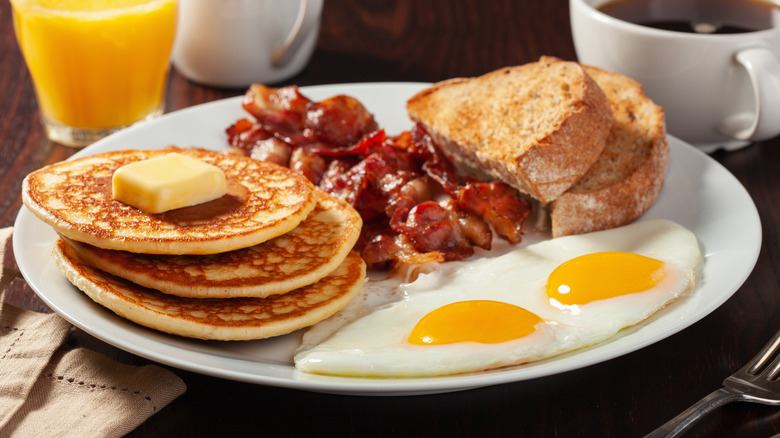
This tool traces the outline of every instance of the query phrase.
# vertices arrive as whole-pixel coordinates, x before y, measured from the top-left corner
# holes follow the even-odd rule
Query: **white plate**
[[[292,353],[300,341],[300,332],[268,340],[241,342],[210,342],[185,339],[141,327],[116,316],[93,302],[65,279],[51,261],[50,252],[56,233],[23,207],[15,222],[14,249],[19,267],[32,288],[55,311],[78,327],[112,345],[151,360],[199,373],[246,382],[324,392],[379,395],[432,393],[466,389],[547,376],[597,363],[626,354],[661,340],[689,326],[710,313],[728,299],[744,282],[756,262],[761,244],[761,226],[755,205],[741,184],[725,169],[710,157],[677,139],[670,136],[671,156],[666,183],[658,201],[643,217],[671,219],[694,231],[700,240],[705,257],[701,283],[692,295],[657,314],[649,320],[602,344],[542,362],[487,372],[434,378],[390,379],[345,378],[307,375],[296,371],[292,363]],[[78,153],[74,157],[112,150],[132,148],[159,148],[170,145],[223,149],[226,145],[225,128],[247,114],[241,109],[240,96],[189,108],[122,131],[100,141]],[[411,127],[404,108],[405,100],[425,84],[395,83],[368,83],[303,87],[304,94],[315,100],[342,93],[351,95],[363,102],[389,134],[396,134]]]

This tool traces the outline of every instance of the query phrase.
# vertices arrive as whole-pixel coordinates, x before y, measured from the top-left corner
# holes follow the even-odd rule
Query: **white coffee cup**
[[[570,18],[576,53],[580,62],[623,74],[636,80],[643,85],[646,94],[664,108],[668,132],[709,152],[719,148],[733,150],[755,141],[765,140],[780,135],[780,23],[774,23],[771,29],[750,32],[727,34],[708,34],[688,33],[656,29],[620,20],[595,9],[610,0],[570,0]]]
[[[218,87],[242,88],[254,83],[271,84],[285,80],[297,74],[306,66],[315,48],[319,29],[323,0],[179,0],[179,17],[177,33],[172,53],[172,62],[177,70],[195,82]]]

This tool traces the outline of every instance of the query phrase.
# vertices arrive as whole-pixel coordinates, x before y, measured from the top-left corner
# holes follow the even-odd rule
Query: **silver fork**
[[[683,433],[705,415],[716,408],[735,401],[744,401],[776,406],[780,406],[780,330],[773,337],[756,356],[751,359],[746,365],[724,380],[723,387],[711,393],[665,424],[649,434],[645,438],[674,437]]]

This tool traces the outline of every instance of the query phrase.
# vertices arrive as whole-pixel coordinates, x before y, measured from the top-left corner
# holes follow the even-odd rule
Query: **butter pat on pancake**
[[[227,182],[223,171],[217,167],[188,156],[172,152],[163,156],[131,163],[121,167],[114,172],[112,182],[112,195],[114,199],[153,214],[204,203],[220,198],[227,193]]]
[[[85,262],[108,273],[127,279],[140,285],[183,297],[204,298],[261,297],[283,293],[316,282],[338,267],[348,255],[360,235],[362,221],[359,214],[346,202],[317,189],[317,205],[309,217],[288,233],[256,246],[210,256],[186,255],[147,255],[99,248],[85,244],[71,241],[71,246]]]
[[[180,336],[209,340],[244,340],[261,339],[286,334],[319,322],[341,309],[358,293],[367,278],[365,264],[357,252],[351,252],[336,270],[316,283],[284,294],[263,298],[198,299],[177,297],[139,286],[123,279],[106,274],[83,263],[65,240],[57,239],[54,250],[54,258],[59,268],[71,283],[88,295],[91,299],[122,317],[144,326]]]
[[[315,208],[314,186],[304,177],[284,167],[243,157],[195,148],[167,148],[160,150],[127,150],[110,152],[52,164],[30,174],[23,180],[22,199],[27,208],[65,237],[102,248],[150,254],[214,254],[252,246],[286,233],[297,226]],[[177,152],[219,167],[227,178],[228,192],[225,196],[207,203],[178,209],[159,214],[149,214],[112,198],[112,175],[119,168],[130,163],[166,155],[171,152]]]

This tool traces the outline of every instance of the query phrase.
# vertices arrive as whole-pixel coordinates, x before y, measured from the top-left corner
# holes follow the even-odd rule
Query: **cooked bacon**
[[[490,183],[480,182],[469,183],[461,189],[458,195],[458,204],[467,211],[483,218],[490,223],[499,235],[511,243],[519,243],[522,236],[522,226],[525,220],[529,217],[531,208],[530,204],[527,200],[520,198],[516,190],[501,182],[495,181]]]
[[[399,262],[414,264],[420,264],[430,262],[442,262],[446,260],[441,253],[434,251],[425,253],[418,251],[410,241],[406,235],[400,234],[396,234],[392,236],[388,234],[378,234],[371,241],[361,246],[361,254],[365,262],[371,267],[375,269],[384,269],[390,267]]]
[[[459,232],[474,245],[484,249],[491,249],[493,234],[489,224],[483,218],[464,210],[460,207],[455,199],[449,198],[441,202],[442,205],[452,212],[452,213],[457,220],[459,225]]]
[[[377,125],[372,116],[360,102],[350,96],[338,95],[309,105],[305,115],[305,127],[313,131],[317,138],[324,142],[337,146],[349,146],[359,141],[364,135],[377,130]]]
[[[349,146],[336,147],[322,142],[317,142],[304,146],[310,152],[326,156],[343,156],[347,155],[366,156],[376,151],[381,150],[383,143],[388,139],[384,130],[377,130],[363,136],[360,140]]]
[[[339,157],[332,159],[328,164],[328,166],[319,183],[319,188],[338,197],[347,200],[351,205],[354,201],[354,196],[355,188],[352,186],[356,183],[348,173],[352,167],[361,161],[355,157],[346,157]]]
[[[391,227],[400,234],[407,236],[415,248],[421,252],[438,252],[447,260],[460,260],[473,254],[473,246],[463,234],[461,230],[457,215],[452,211],[434,201],[426,201],[412,207],[404,221],[391,222]]]
[[[288,166],[290,164],[290,160],[294,148],[274,137],[257,141],[248,155],[251,157],[258,160],[270,162],[284,166]]]
[[[315,185],[319,184],[320,181],[327,168],[327,165],[324,158],[316,154],[311,153],[302,148],[298,148],[293,151],[289,161],[289,168],[303,175]]]
[[[254,129],[262,127],[246,118],[241,118],[237,122],[226,129],[226,133],[228,134],[228,141],[233,146],[240,146],[242,136],[246,137],[248,136],[247,132]],[[263,130],[263,135],[271,136],[264,130]]]
[[[256,142],[270,138],[274,135],[262,127],[262,125],[254,123],[249,120],[244,118],[239,120],[233,125],[227,128],[228,140],[231,146],[243,149],[248,155]]]
[[[386,211],[391,223],[401,217],[405,217],[414,206],[423,202],[433,200],[429,177],[423,176],[408,181],[389,197],[388,203]]]
[[[459,187],[461,177],[457,173],[455,167],[451,161],[447,159],[435,144],[430,136],[419,123],[412,131],[412,138],[416,147],[415,151],[417,156],[423,158],[422,170],[438,183],[450,197],[456,197]]]
[[[386,216],[389,197],[394,188],[401,186],[410,175],[405,175],[393,165],[393,161],[381,154],[375,153],[367,157],[349,170],[347,174],[353,181],[354,196],[353,205],[364,218],[372,219],[376,216]]]
[[[261,127],[286,143],[296,146],[309,143],[313,141],[310,134],[305,128],[304,123],[308,107],[313,103],[301,94],[296,86],[291,86],[279,88],[270,88],[254,83],[245,94],[242,103],[243,108],[253,116]]]
[[[267,126],[302,131],[307,109],[311,101],[300,93],[296,86],[291,86],[279,88],[271,88],[258,84],[253,84],[245,94],[242,103],[243,108],[248,112],[261,124]]]
[[[458,218],[461,231],[468,240],[476,246],[488,250],[491,248],[493,235],[490,227],[486,221],[476,216],[469,214],[460,214]]]
[[[460,260],[472,254],[474,245],[489,250],[494,232],[512,243],[520,242],[523,223],[530,213],[530,204],[515,190],[500,182],[486,182],[459,173],[453,163],[444,155],[430,135],[419,124],[395,137],[390,137],[378,127],[373,117],[359,101],[347,96],[336,96],[313,103],[294,86],[275,89],[254,84],[244,96],[243,106],[256,120],[241,119],[226,129],[231,149],[262,160],[284,163],[307,177],[321,189],[345,200],[357,210],[363,219],[363,228],[356,247],[368,264],[375,268],[389,267],[397,263],[423,263],[429,261]]]
[[[273,88],[254,83],[245,94],[242,103],[243,108],[256,119],[256,124],[251,129],[264,131],[269,135],[277,138],[294,147],[305,146],[316,149],[314,152],[325,156],[328,149],[349,148],[365,136],[377,130],[377,125],[370,112],[357,100],[348,96],[338,95],[319,102],[314,102],[302,95],[296,86]],[[235,132],[247,132],[246,122],[242,120],[227,130],[232,145],[237,146],[234,142],[245,143],[244,149],[252,150],[247,144],[249,139],[236,138]],[[330,153],[326,155],[337,155]]]
[[[393,237],[387,234],[378,234],[361,245],[360,243],[357,245],[365,262],[371,267],[379,269],[387,267],[393,263],[396,259],[400,249],[396,244]]]
[[[228,140],[232,149],[242,155],[249,156],[258,160],[272,162],[280,165],[287,166],[293,149],[290,145],[278,139],[261,125],[257,124],[246,119],[240,119],[233,125],[227,128]]]
[[[437,251],[425,252],[420,252],[410,241],[409,237],[403,234],[397,234],[394,239],[398,252],[396,255],[396,261],[399,262],[413,264],[421,264],[431,262],[442,262],[446,260],[443,254]]]

